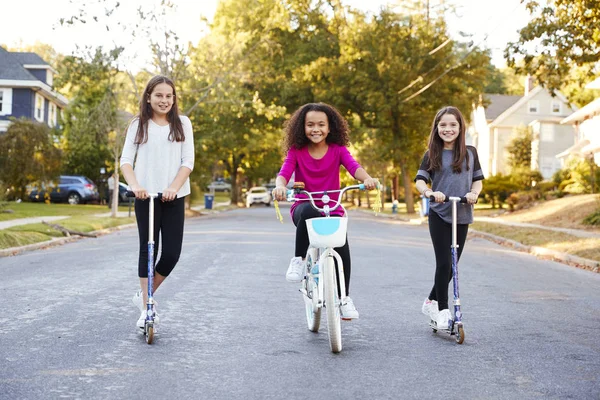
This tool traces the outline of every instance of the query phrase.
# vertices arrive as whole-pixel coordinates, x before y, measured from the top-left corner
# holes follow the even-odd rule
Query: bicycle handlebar
[[[336,190],[331,190],[315,192],[310,192],[301,189],[297,189],[287,190],[287,201],[304,201],[309,200],[313,208],[320,212],[324,212],[327,215],[332,211],[338,208],[341,204],[342,195],[347,191],[356,189],[361,190],[365,190],[365,186],[361,183],[362,184],[348,186],[342,189]],[[333,206],[329,207],[327,203],[331,200],[328,193],[339,193],[339,197]],[[304,194],[309,197],[306,199],[299,199],[292,196],[295,194]],[[315,200],[319,200],[326,204],[322,209],[316,205]],[[322,194],[322,198],[314,198],[312,194]]]

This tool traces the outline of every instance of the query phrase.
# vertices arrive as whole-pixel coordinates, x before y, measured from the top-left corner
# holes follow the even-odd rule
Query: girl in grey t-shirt
[[[436,259],[436,269],[433,288],[423,304],[422,312],[437,323],[438,329],[448,329],[448,321],[452,319],[448,304],[448,285],[452,278],[451,259],[452,219],[451,203],[444,203],[445,196],[466,197],[468,204],[457,204],[457,239],[459,260],[464,247],[469,224],[473,222],[473,207],[482,189],[483,174],[480,166],[476,149],[465,144],[465,121],[460,111],[456,107],[449,106],[439,110],[434,119],[429,139],[428,149],[423,158],[415,180],[418,191],[428,198],[434,196],[435,202],[430,205],[429,218],[429,228]],[[431,189],[427,186],[431,182]]]

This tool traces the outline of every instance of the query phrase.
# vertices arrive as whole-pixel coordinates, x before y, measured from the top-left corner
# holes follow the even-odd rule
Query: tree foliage
[[[508,166],[511,171],[520,168],[530,168],[531,164],[531,145],[533,138],[531,127],[521,126],[515,129],[514,136],[508,145],[506,149],[509,154],[508,159]]]
[[[0,135],[0,181],[13,192],[15,197],[23,199],[26,193],[26,187],[31,184],[38,185],[42,183],[51,181],[57,178],[61,171],[61,151],[53,144],[51,132],[47,125],[28,120],[15,120],[9,127],[5,134]]]
[[[600,59],[600,0],[551,0],[544,2],[533,0],[525,0],[526,5],[532,16],[530,22],[520,30],[519,42],[509,43],[505,51],[509,66],[514,67],[518,73],[528,73],[535,76],[542,85],[551,90],[559,90],[563,85],[564,81],[570,77],[571,67],[576,66],[588,66],[588,80],[594,76],[592,68]]]

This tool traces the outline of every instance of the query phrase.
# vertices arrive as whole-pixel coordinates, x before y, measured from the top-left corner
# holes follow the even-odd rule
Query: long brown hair
[[[307,113],[311,111],[318,111],[326,114],[330,131],[326,139],[326,144],[334,143],[342,146],[346,146],[350,143],[349,136],[350,130],[347,122],[336,108],[330,105],[323,103],[308,103],[299,108],[284,125],[284,129],[286,133],[283,148],[286,153],[292,148],[300,149],[308,145],[311,141],[306,137],[305,128],[305,121]]]
[[[455,116],[459,124],[459,133],[454,143],[452,168],[454,173],[460,173],[462,169],[462,162],[466,159],[467,170],[469,170],[469,156],[467,151],[465,138],[466,130],[465,121],[463,115],[456,107],[450,106],[446,106],[438,111],[433,121],[428,145],[429,155],[429,162],[428,171],[434,171],[442,169],[442,154],[444,147],[444,143],[439,134],[438,129],[438,125],[442,117],[446,114],[450,114]]]
[[[146,143],[148,139],[148,121],[152,118],[153,112],[149,100],[152,93],[158,84],[165,83],[172,87],[173,91],[173,104],[167,115],[167,119],[170,127],[169,140],[179,142],[185,141],[185,136],[180,118],[179,117],[178,105],[175,86],[172,80],[165,76],[157,75],[150,79],[145,88],[143,94],[140,99],[138,120],[139,118],[139,123],[134,144],[141,144]]]

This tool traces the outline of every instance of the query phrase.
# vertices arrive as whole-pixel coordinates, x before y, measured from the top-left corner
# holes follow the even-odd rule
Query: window
[[[36,93],[35,98],[35,112],[34,116],[37,121],[42,122],[44,121],[44,98],[40,95]]]
[[[539,112],[539,101],[537,100],[530,100],[528,103],[528,113],[531,114],[538,114]]]
[[[48,124],[51,128],[52,127],[56,126],[57,113],[57,109],[55,104],[54,103],[50,103],[49,108]]]
[[[552,108],[551,110],[552,114],[561,114],[561,102],[556,100],[552,101]]]
[[[4,116],[7,115],[11,115],[12,113],[12,89],[6,88],[0,88],[0,115]]]
[[[543,124],[541,125],[540,134],[540,141],[545,142],[553,142],[554,140],[554,125],[550,124]]]

